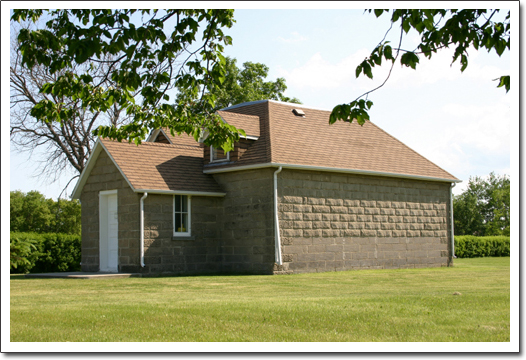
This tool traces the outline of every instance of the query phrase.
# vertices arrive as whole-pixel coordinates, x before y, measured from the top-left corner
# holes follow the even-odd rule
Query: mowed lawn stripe
[[[285,276],[212,276],[78,280],[68,279],[25,279],[13,276],[11,282],[11,341],[166,341],[170,342],[187,341],[451,341],[510,341],[510,287],[509,258],[480,258],[476,259],[456,259],[453,268],[349,271]]]

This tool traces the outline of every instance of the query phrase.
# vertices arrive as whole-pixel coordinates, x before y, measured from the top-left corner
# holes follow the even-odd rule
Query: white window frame
[[[173,212],[172,210],[173,218],[173,236],[176,237],[187,237],[191,236],[191,195],[181,194],[174,194],[173,199]],[[175,201],[177,195],[182,196],[186,196],[187,198],[187,206],[188,224],[188,228],[186,232],[177,232],[176,215],[176,210]],[[183,214],[183,211],[179,213]]]
[[[230,151],[226,153],[226,158],[224,159],[213,159],[213,147],[211,144],[210,149],[210,163],[221,162],[225,162],[230,161]]]

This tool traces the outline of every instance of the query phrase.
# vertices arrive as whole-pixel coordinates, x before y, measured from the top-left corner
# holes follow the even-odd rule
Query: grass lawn
[[[214,276],[108,279],[26,279],[16,275],[11,278],[10,325],[12,342],[117,341],[221,341],[290,341],[344,342],[351,341],[427,341],[497,342],[510,341],[510,258],[455,259],[455,268],[347,271],[285,276]]]

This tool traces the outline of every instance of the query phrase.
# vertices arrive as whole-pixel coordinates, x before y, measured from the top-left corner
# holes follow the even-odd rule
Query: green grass
[[[77,279],[25,279],[14,275],[11,279],[11,342],[118,341],[259,341],[339,342],[344,341],[430,341],[510,341],[510,281],[509,258],[455,259],[455,268],[350,271],[286,276],[212,276],[81,280]]]

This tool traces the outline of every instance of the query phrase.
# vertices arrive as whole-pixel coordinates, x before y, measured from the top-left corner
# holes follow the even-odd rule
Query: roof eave
[[[73,191],[72,199],[80,199],[80,195],[89,175],[91,172],[101,151],[104,150],[113,163],[132,190],[135,191],[135,190],[131,183],[117,163],[111,154],[98,137],[93,150],[80,177],[78,182]]]
[[[215,192],[197,191],[175,190],[169,190],[149,189],[134,189],[134,192],[139,193],[159,194],[174,195],[185,195],[202,196],[219,197],[223,197],[227,194],[223,192]]]
[[[459,183],[463,180],[456,179],[433,177],[419,175],[391,173],[387,172],[371,171],[356,169],[337,168],[316,166],[295,164],[277,163],[260,163],[262,164],[257,164],[224,168],[205,169],[202,171],[206,174],[211,174],[229,172],[246,170],[273,167],[282,167],[285,169],[290,169],[314,171],[334,172],[341,173],[387,177],[391,177],[411,179],[418,180],[435,181],[453,183]]]
[[[80,175],[79,179],[73,190],[71,197],[73,199],[80,199],[80,195],[90,173],[95,164],[98,157],[103,148],[101,143],[100,138],[98,138],[90,155],[83,170]]]

